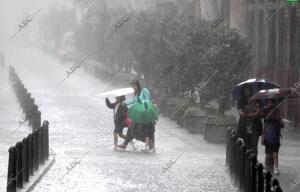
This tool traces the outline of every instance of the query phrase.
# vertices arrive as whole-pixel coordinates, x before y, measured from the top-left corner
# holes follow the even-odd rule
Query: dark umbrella
[[[252,88],[252,92],[253,94],[261,90],[265,90],[274,88],[278,88],[281,87],[277,84],[264,79],[249,79],[246,81],[242,82],[235,86],[232,92],[233,98],[238,101],[241,95],[241,90],[246,86],[248,86]]]
[[[256,100],[267,100],[269,99],[276,100],[280,101],[286,98],[295,98],[300,97],[299,93],[295,92],[297,91],[292,91],[291,88],[276,88],[274,89],[262,90],[254,94],[250,99],[251,101]]]
[[[275,108],[270,111],[266,117],[266,119],[268,119],[272,113],[276,111],[276,110],[283,102],[286,98],[296,98],[300,97],[300,94],[290,88],[279,88],[274,89],[262,90],[254,94],[250,99],[252,101],[258,100],[263,101],[270,99],[274,100],[276,105]]]

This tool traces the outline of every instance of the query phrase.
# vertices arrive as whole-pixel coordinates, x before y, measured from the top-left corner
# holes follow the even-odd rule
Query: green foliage
[[[111,36],[108,35],[114,30],[114,27],[121,18],[133,10],[129,7],[114,7],[106,6],[102,0],[87,10],[83,16],[81,24],[78,28],[77,33],[77,37],[78,49],[88,53],[92,51],[95,53],[92,57],[102,63],[107,67],[115,71],[112,75],[121,70],[130,72],[133,70],[139,74],[151,89],[155,88],[165,93],[170,96],[175,96],[182,95],[186,92],[194,92],[199,83],[208,82],[201,87],[200,92],[201,101],[209,102],[216,99],[220,105],[219,113],[223,113],[232,105],[231,96],[231,88],[238,82],[245,78],[251,59],[251,45],[235,31],[224,26],[222,23],[224,19],[220,18],[212,24],[190,17],[186,18],[177,16],[177,9],[173,4],[153,10],[136,11],[127,22],[123,24],[117,32]],[[82,5],[86,0],[76,0],[78,4]]]

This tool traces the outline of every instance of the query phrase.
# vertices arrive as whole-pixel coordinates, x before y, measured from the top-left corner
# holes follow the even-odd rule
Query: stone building
[[[299,69],[300,65],[300,3],[290,4],[286,1],[278,0],[248,0],[243,2],[239,0],[231,0],[231,8],[235,5],[236,1],[240,1],[243,11],[239,10],[239,15],[235,15],[234,18],[244,18],[242,23],[237,22],[233,25],[246,35],[253,45],[253,51],[254,57],[252,65],[252,70],[249,75],[250,76],[261,78],[266,78],[276,82],[283,87],[293,87],[295,82],[298,82],[300,77]],[[300,117],[300,104],[299,99],[287,99],[281,106],[283,116],[289,120],[293,121],[295,126],[299,123]],[[231,9],[231,14],[232,15],[236,14],[235,10]]]
[[[294,83],[300,81],[300,2],[291,4],[286,0],[193,0],[189,1],[181,1],[180,7],[185,6],[184,14],[192,15],[200,19],[209,20],[217,19],[218,16],[222,15],[226,18],[224,24],[229,26],[238,30],[241,35],[249,39],[253,45],[253,56],[252,69],[249,73],[249,78],[255,77],[260,78],[265,78],[276,82],[283,87],[295,87]],[[300,121],[300,99],[288,99],[282,103],[281,109],[283,117],[292,121],[296,126]]]

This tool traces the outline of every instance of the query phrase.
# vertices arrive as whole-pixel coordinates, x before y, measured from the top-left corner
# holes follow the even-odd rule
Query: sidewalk
[[[282,135],[283,139],[281,141],[281,146],[279,150],[279,166],[280,172],[281,172],[279,176],[275,176],[275,178],[278,178],[280,183],[283,190],[284,191],[289,192],[292,188],[292,183],[298,183],[294,180],[297,180],[300,176],[300,135],[298,134],[293,134],[291,125],[290,127],[285,123],[285,127],[282,131]],[[261,145],[259,140],[259,155],[258,160],[262,163],[264,163],[265,154],[264,149],[265,151],[264,146]],[[294,188],[293,192],[297,192],[300,191],[300,185],[299,185],[295,188]]]
[[[16,142],[21,140],[30,133],[31,129],[27,123],[23,124],[20,128],[18,121],[22,121],[23,114],[16,97],[14,92],[9,83],[8,78],[8,72],[7,68],[0,68],[0,104],[1,108],[0,113],[0,192],[6,191],[7,174],[8,164],[8,155],[9,155],[8,151],[9,147],[15,145]]]

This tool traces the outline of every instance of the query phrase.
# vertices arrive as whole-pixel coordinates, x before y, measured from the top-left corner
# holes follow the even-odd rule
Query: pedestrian
[[[133,99],[126,102],[128,106],[130,106],[128,111],[129,117],[132,120],[133,124],[132,131],[135,132],[143,132],[145,137],[145,151],[149,151],[151,149],[155,150],[154,147],[154,141],[155,123],[158,119],[158,114],[159,114],[156,106],[151,102],[151,98],[149,90],[146,88],[142,88],[142,87],[139,81],[139,80],[134,79],[130,84],[134,90],[134,97]],[[118,147],[120,147],[124,149],[127,145],[127,140],[123,144]]]
[[[116,102],[112,103],[110,101],[107,97],[106,100],[106,104],[108,108],[113,109],[114,113],[114,121],[115,127],[113,133],[114,146],[116,147],[118,144],[118,136],[124,139],[125,139],[125,134],[124,136],[123,131],[124,127],[128,127],[130,122],[128,122],[128,109],[126,103],[124,102],[125,100],[125,96],[123,95],[116,97]]]
[[[248,147],[251,145],[249,140],[247,136],[247,134],[251,134],[252,124],[253,123],[251,118],[250,115],[254,110],[255,112],[255,108],[251,107],[250,104],[250,98],[252,95],[252,90],[250,86],[246,86],[241,89],[241,94],[240,98],[238,102],[238,106],[237,106],[240,117],[239,119],[237,131],[237,135],[238,137],[243,139]]]
[[[275,108],[272,100],[268,100],[267,103],[267,107],[265,111],[264,130],[263,128],[262,137],[262,144],[265,145],[265,155],[266,153],[265,162],[265,166],[266,170],[264,171],[273,171],[274,169],[274,174],[278,175],[280,173],[279,168],[279,164],[278,155],[280,146],[281,130],[281,129],[285,127],[280,117],[280,113],[278,108]]]
[[[246,144],[248,148],[252,150],[252,151],[257,157],[258,153],[258,145],[259,137],[261,136],[263,127],[262,123],[263,113],[262,105],[260,101],[254,101],[249,103],[249,105],[253,106],[253,111],[248,113],[248,116],[247,121],[251,121],[247,123],[251,125],[250,129],[247,129],[246,134]]]

